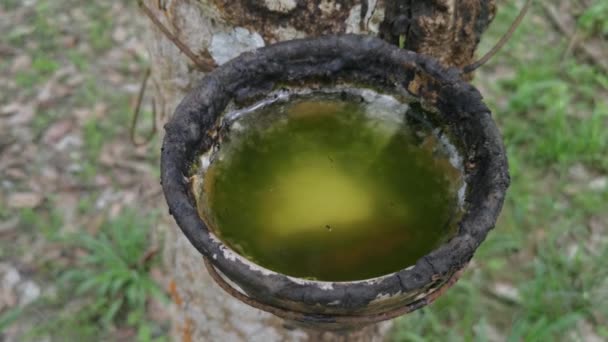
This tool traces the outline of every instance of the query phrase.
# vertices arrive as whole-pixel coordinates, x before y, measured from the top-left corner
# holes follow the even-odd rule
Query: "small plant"
[[[96,160],[100,153],[103,146],[103,143],[106,138],[102,130],[100,129],[99,124],[96,120],[89,120],[84,124],[83,131],[85,138],[86,151],[88,155],[92,160]]]
[[[67,238],[68,244],[87,253],[79,259],[76,266],[62,274],[60,281],[66,288],[74,290],[72,301],[82,300],[85,304],[79,314],[88,324],[95,323],[99,327],[126,326],[137,328],[139,340],[147,341],[151,340],[151,325],[145,321],[145,312],[147,301],[152,297],[165,300],[164,294],[150,277],[148,273],[157,251],[149,247],[147,236],[147,229],[151,224],[151,218],[144,219],[133,211],[127,210],[115,219],[104,224],[98,234],[81,233]]]
[[[598,33],[601,35],[608,36],[608,20],[606,19],[608,16],[608,2],[601,0],[595,0],[593,4],[586,9],[583,13],[578,19],[579,24],[586,32],[591,34]]]
[[[60,211],[54,209],[54,204],[52,199],[48,209],[36,210],[28,208],[20,210],[19,215],[20,221],[23,227],[34,232],[43,234],[46,239],[53,241],[58,239],[60,229],[63,224],[63,219]]]

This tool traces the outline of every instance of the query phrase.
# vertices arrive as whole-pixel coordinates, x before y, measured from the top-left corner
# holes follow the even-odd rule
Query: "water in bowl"
[[[394,272],[412,265],[453,233],[460,210],[458,191],[464,192],[458,156],[446,137],[429,123],[420,107],[403,104],[386,95],[348,96],[343,94],[299,95],[236,116],[226,127],[219,150],[212,157],[197,190],[199,211],[216,235],[239,254],[268,269],[291,276],[326,281],[349,281],[367,279]]]

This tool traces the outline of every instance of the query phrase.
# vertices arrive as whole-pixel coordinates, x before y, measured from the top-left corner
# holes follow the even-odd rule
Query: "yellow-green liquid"
[[[248,115],[238,127],[227,134],[216,157],[205,174],[199,208],[214,231],[224,242],[240,254],[268,269],[292,276],[327,281],[351,281],[371,278],[394,272],[412,265],[451,235],[458,210],[456,191],[461,182],[460,174],[449,162],[446,154],[440,151],[438,140],[423,123],[410,125],[370,117],[369,110],[359,103],[328,97],[317,99],[303,97],[286,104],[273,104]]]

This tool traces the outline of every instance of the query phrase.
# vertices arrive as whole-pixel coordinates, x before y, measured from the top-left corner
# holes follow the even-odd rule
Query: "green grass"
[[[84,229],[77,233],[62,236],[59,240],[68,250],[79,250],[85,253],[79,258],[76,265],[56,267],[59,293],[54,297],[45,297],[29,309],[42,312],[54,307],[62,307],[55,316],[39,324],[27,335],[34,339],[41,336],[51,336],[57,340],[94,340],[108,338],[108,333],[118,327],[131,327],[137,330],[138,341],[162,341],[162,331],[146,318],[146,306],[150,298],[154,297],[164,302],[165,296],[148,274],[149,269],[155,261],[154,257],[148,258],[149,247],[148,230],[156,216],[154,213],[143,216],[133,210],[125,210],[115,219],[105,222],[97,234],[87,233]]]
[[[88,71],[89,71],[89,62],[88,58],[85,54],[81,53],[77,52],[79,51],[69,50],[71,51],[67,51],[67,57],[70,62],[76,67],[79,72],[83,72],[84,73]]]
[[[32,121],[31,126],[34,136],[39,137],[43,134],[46,129],[61,116],[61,113],[51,109],[49,110],[42,110],[38,111]]]
[[[19,308],[14,308],[7,310],[1,314],[0,315],[0,331],[3,331],[16,321],[21,315],[23,311]]]
[[[40,52],[33,60],[31,66],[28,70],[19,72],[15,76],[15,82],[19,87],[28,89],[46,81],[59,67],[59,63],[53,57]]]
[[[130,328],[136,330],[136,342],[164,341],[164,330],[156,323],[151,322],[147,317],[146,306],[152,296],[164,303],[165,296],[148,274],[149,267],[156,262],[154,257],[147,261],[144,257],[149,247],[147,227],[149,227],[154,215],[144,218],[128,210],[115,219],[104,224],[97,235],[80,232],[69,236],[55,236],[53,241],[67,250],[80,250],[87,254],[79,258],[77,265],[56,264],[44,267],[46,273],[54,273],[57,280],[57,290],[55,294],[48,294],[26,307],[5,311],[0,316],[0,330],[7,328],[23,317],[37,322],[22,338],[27,341],[39,339],[46,336],[58,341],[69,340],[89,341],[113,339],[111,333],[118,328]],[[38,225],[42,224],[31,212],[23,212],[23,220]]]
[[[587,34],[594,34],[594,33],[606,36],[608,35],[608,2],[601,0],[595,0],[592,5],[588,7],[578,19],[578,23],[580,28],[584,29]]]
[[[534,163],[541,167],[548,164],[569,165],[576,161],[587,162],[600,167],[607,167],[603,153],[608,146],[608,134],[602,128],[608,120],[608,105],[599,101],[596,97],[598,85],[608,80],[605,76],[589,70],[591,66],[582,66],[569,59],[562,68],[557,55],[546,53],[544,61],[528,66],[521,66],[512,79],[504,81],[502,85],[502,92],[509,95],[508,105],[504,112],[505,122],[504,134],[507,142],[526,149],[522,155],[525,159]],[[577,87],[572,86],[573,82],[579,83]],[[526,129],[522,129],[522,123],[526,124]]]
[[[46,204],[43,208],[35,209],[25,208],[27,209],[21,209],[19,213],[20,225],[29,231],[38,234],[42,234],[46,239],[53,240],[57,239],[60,230],[63,224],[63,219],[60,211],[56,209],[53,199],[51,199],[49,204]]]
[[[141,222],[142,218],[133,212],[127,211],[115,219],[105,224],[100,233],[95,236],[80,233],[68,239],[71,246],[83,248],[88,255],[81,259],[81,264],[75,269],[66,271],[62,276],[62,280],[69,284],[76,284],[75,295],[95,294],[98,298],[92,306],[103,308],[102,323],[109,324],[117,317],[121,310],[128,310],[130,315],[134,312],[143,312],[146,300],[148,296],[164,297],[156,285],[147,275],[148,263],[144,258],[148,247],[146,227],[150,226],[152,221],[148,218]]]
[[[98,158],[105,139],[107,139],[106,132],[102,129],[101,124],[98,120],[92,119],[84,123],[83,129],[83,133],[85,144],[85,149],[88,157],[95,161]]]
[[[552,28],[531,17],[542,14],[535,5],[530,15],[500,55],[484,68],[491,69],[500,66],[509,71],[496,82],[487,82],[480,73],[475,82],[486,89],[485,97],[503,133],[510,163],[512,182],[499,223],[474,256],[475,267],[469,267],[460,281],[433,305],[399,319],[392,339],[396,341],[488,341],[492,336],[509,341],[568,341],[586,338],[580,328],[583,322],[590,325],[596,335],[608,339],[608,241],[597,242],[596,250],[590,250],[592,238],[588,225],[589,217],[604,215],[608,191],[591,191],[584,180],[580,184],[570,178],[569,171],[574,164],[580,164],[592,174],[607,174],[608,164],[605,154],[608,147],[608,103],[603,95],[608,88],[608,76],[596,67],[571,55],[564,57],[568,42],[566,38],[555,38],[545,33]],[[487,50],[507,28],[518,9],[515,4],[502,2],[496,19],[481,45],[480,52]],[[578,21],[589,34],[605,34],[602,27],[607,23],[603,1],[597,1]],[[518,302],[509,302],[495,296],[491,287],[496,282],[510,284],[519,294]]]
[[[68,147],[66,151],[57,152],[53,147],[39,145],[37,154],[60,154],[81,166],[83,171],[74,176],[61,174],[59,184],[40,184],[40,171],[48,167],[60,172],[66,171],[64,165],[39,165],[37,159],[27,165],[28,180],[47,189],[59,189],[57,193],[47,193],[45,202],[37,208],[12,211],[0,204],[0,219],[19,218],[19,238],[0,241],[0,257],[19,263],[23,257],[36,259],[25,263],[35,271],[30,275],[44,290],[54,287],[56,291],[43,291],[42,297],[24,308],[0,311],[0,332],[13,324],[23,327],[34,325],[23,338],[27,340],[80,341],[115,340],[117,330],[134,330],[136,341],[163,341],[167,326],[161,322],[152,322],[148,316],[148,306],[152,298],[164,302],[165,296],[149,275],[150,267],[156,267],[157,257],[144,258],[151,246],[149,231],[158,215],[138,207],[120,212],[117,217],[102,224],[98,232],[85,225],[93,219],[106,218],[110,214],[96,205],[102,192],[108,189],[88,190],[88,186],[95,186],[94,177],[101,173],[112,175],[112,170],[103,169],[97,160],[107,143],[127,143],[128,127],[132,94],[128,94],[111,82],[107,74],[109,68],[123,76],[126,83],[138,82],[139,76],[130,69],[131,57],[106,57],[111,50],[117,48],[112,39],[112,32],[116,26],[114,4],[99,2],[84,3],[77,0],[31,2],[26,8],[22,1],[2,0],[0,5],[11,22],[0,39],[0,44],[12,47],[20,54],[29,54],[32,66],[15,74],[11,72],[12,59],[0,61],[0,66],[18,87],[0,95],[4,99],[18,99],[23,102],[34,102],[43,85],[60,70],[67,70],[68,76],[55,80],[64,87],[73,75],[68,73],[73,65],[85,80],[65,96],[39,107],[28,129],[37,145],[46,130],[59,120],[75,120],[75,127],[70,133],[82,139],[82,144]],[[61,204],[64,189],[75,183],[78,201],[73,211]],[[66,235],[65,224],[76,225],[78,233]],[[156,166],[159,152],[155,151],[145,158]],[[35,243],[36,249],[25,248],[22,241]],[[86,115],[75,118],[75,108]],[[61,256],[47,257],[50,250]],[[13,17],[12,11],[21,11],[22,15]]]
[[[110,3],[102,2],[95,2],[89,6],[83,7],[88,16],[96,19],[89,22],[86,32],[86,38],[95,51],[106,51],[113,44],[111,34],[112,36],[113,23],[111,15],[109,11]]]

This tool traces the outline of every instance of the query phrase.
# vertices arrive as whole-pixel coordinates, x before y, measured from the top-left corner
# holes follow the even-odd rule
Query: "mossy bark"
[[[402,0],[171,0],[145,0],[144,2],[167,27],[197,55],[220,64],[244,51],[279,41],[331,33],[364,33],[377,35],[397,45],[401,39],[407,48],[436,57],[443,65],[461,67],[474,62],[474,53],[481,35],[495,15],[495,0]],[[274,316],[246,306],[224,293],[204,270],[202,257],[186,239],[176,226],[172,218],[167,215],[164,219],[164,259],[168,273],[168,289],[173,300],[171,340],[195,341],[381,341],[389,328],[390,323],[371,326],[357,332],[343,333],[313,332],[285,326],[285,322]],[[196,69],[193,63],[149,21],[147,40],[157,107],[167,114],[165,120],[171,115],[182,98],[204,74]]]

